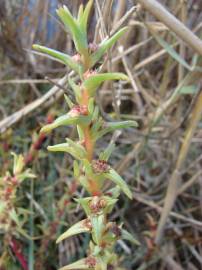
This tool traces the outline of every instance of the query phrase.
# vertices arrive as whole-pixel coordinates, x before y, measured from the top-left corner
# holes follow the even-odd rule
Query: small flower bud
[[[90,256],[88,257],[87,257],[85,262],[88,266],[90,268],[94,268],[95,267],[97,262],[96,260],[97,259],[91,256]]]
[[[92,76],[97,74],[97,72],[92,70],[87,70],[83,75],[83,76],[85,80],[91,77]]]
[[[92,53],[96,52],[99,46],[95,43],[90,43],[89,46],[89,52]]]
[[[90,200],[89,206],[92,212],[96,214],[97,213],[102,209],[106,207],[107,203],[105,199],[103,198],[99,198],[98,196],[94,196],[91,201]]]
[[[90,219],[88,218],[84,220],[83,225],[85,227],[89,229],[90,231],[92,229],[92,225]]]
[[[110,167],[110,165],[108,165],[108,163],[104,160],[93,160],[92,162],[92,166],[94,173],[104,173],[109,171]]]
[[[100,208],[105,208],[107,204],[106,200],[102,198],[101,200],[100,198],[99,204]]]
[[[93,213],[97,213],[100,209],[99,204],[99,197],[98,196],[94,196],[90,202],[89,205],[90,208]]]
[[[13,185],[17,185],[18,183],[18,178],[17,180],[16,176],[13,176],[11,179],[11,181]]]
[[[88,110],[86,105],[77,105],[73,106],[71,110],[70,110],[68,114],[72,117],[74,117],[82,115],[86,115],[88,114]]]
[[[81,58],[80,54],[75,54],[72,58],[75,62],[80,63],[81,63]]]
[[[13,190],[12,187],[7,187],[5,191],[6,196],[7,195],[10,195],[11,194]]]

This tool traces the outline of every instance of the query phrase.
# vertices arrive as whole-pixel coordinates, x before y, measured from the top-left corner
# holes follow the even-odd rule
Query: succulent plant
[[[9,261],[10,255],[10,249],[11,249],[20,263],[23,269],[27,269],[27,263],[24,255],[17,240],[21,236],[25,237],[29,237],[26,232],[25,228],[25,224],[28,218],[28,213],[27,209],[18,206],[19,200],[17,192],[21,185],[24,180],[28,179],[35,178],[35,176],[30,169],[26,169],[25,165],[25,161],[23,155],[19,155],[12,153],[14,157],[13,168],[12,172],[7,171],[4,176],[0,177],[0,232],[3,237],[1,248],[2,253],[0,259],[0,269],[7,269]]]
[[[107,51],[126,31],[126,26],[112,36],[105,39],[99,44],[88,44],[87,33],[88,18],[93,4],[93,0],[90,0],[85,8],[81,5],[78,13],[78,17],[74,18],[66,6],[60,7],[57,11],[58,15],[71,35],[77,52],[76,55],[72,56],[40,45],[33,45],[34,49],[66,65],[78,75],[79,80],[75,80],[70,76],[68,81],[75,97],[74,103],[69,96],[65,97],[70,108],[69,112],[57,118],[54,122],[43,127],[41,132],[48,133],[61,126],[67,126],[71,125],[76,127],[78,132],[78,139],[76,142],[66,137],[66,142],[48,147],[48,150],[54,152],[66,152],[74,158],[73,168],[75,177],[81,186],[85,188],[88,197],[80,198],[74,198],[81,206],[85,212],[86,218],[73,225],[57,239],[57,243],[71,236],[81,233],[88,233],[92,236],[89,246],[89,252],[87,257],[64,267],[60,270],[77,269],[97,269],[95,270],[119,269],[117,262],[117,257],[114,251],[114,247],[117,240],[121,238],[137,243],[133,236],[114,222],[108,221],[108,215],[112,210],[117,201],[121,191],[132,200],[132,193],[127,184],[119,174],[109,165],[108,160],[111,154],[114,150],[114,144],[110,143],[106,149],[100,153],[99,158],[95,158],[96,146],[96,142],[106,134],[115,130],[131,127],[136,127],[137,123],[133,121],[105,122],[100,115],[98,107],[95,103],[95,99],[96,89],[104,82],[108,80],[129,80],[125,74],[119,73],[101,73],[100,69],[103,57]],[[111,181],[116,185],[107,191],[107,181]]]

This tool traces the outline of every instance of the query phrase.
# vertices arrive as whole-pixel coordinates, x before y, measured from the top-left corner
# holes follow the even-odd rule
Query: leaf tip
[[[59,244],[63,239],[61,236],[59,237],[58,237],[57,241],[56,239],[56,244]]]
[[[50,128],[49,125],[45,125],[45,126],[41,128],[40,133],[41,135],[41,133],[45,133],[46,134],[50,132]]]
[[[37,50],[41,49],[40,48],[40,45],[37,44],[33,44],[32,47],[32,49]]]

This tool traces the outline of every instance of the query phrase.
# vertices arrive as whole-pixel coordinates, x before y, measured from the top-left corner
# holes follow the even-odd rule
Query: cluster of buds
[[[16,218],[14,214],[12,213],[16,213],[15,204],[16,194],[18,186],[27,178],[31,178],[35,177],[30,171],[29,169],[27,170],[24,169],[25,165],[25,161],[22,155],[17,156],[17,155],[13,153],[14,157],[14,163],[13,170],[12,174],[8,171],[4,177],[0,178],[0,201],[1,207],[0,220],[3,221],[0,225],[1,228],[2,223],[7,223],[6,226],[6,230],[10,230],[10,225],[13,224],[17,224]]]
[[[80,54],[76,53],[78,54],[75,54],[72,58],[75,62],[80,63],[81,63],[82,59],[81,61],[81,58]]]
[[[93,196],[91,201],[89,202],[89,206],[92,212],[92,213],[96,214],[96,213],[100,212],[100,210],[106,207],[107,203],[105,199],[101,197],[95,196]]]
[[[88,115],[88,109],[86,105],[74,105],[71,109],[68,114],[72,117],[76,117],[81,115],[85,116],[83,115]]]
[[[95,268],[95,267],[97,263],[97,262],[96,258],[95,258],[91,256],[90,256],[88,257],[87,257],[85,261],[86,265],[88,265],[89,268]]]
[[[89,244],[89,256],[76,262],[61,268],[61,270],[82,269],[109,270],[114,269],[118,269],[117,257],[114,252],[114,248],[117,239],[121,237],[128,240],[134,241],[133,236],[114,223],[108,221],[108,214],[111,213],[121,191],[125,193],[132,200],[132,194],[128,186],[122,177],[109,165],[107,161],[114,149],[114,145],[110,144],[105,150],[101,152],[98,159],[94,159],[96,142],[107,133],[111,132],[115,130],[130,127],[135,127],[138,125],[133,121],[125,121],[105,123],[99,114],[99,110],[95,103],[96,89],[104,82],[108,80],[128,80],[127,75],[120,73],[101,73],[100,63],[105,55],[108,49],[112,47],[127,29],[123,28],[112,36],[99,44],[88,44],[87,31],[88,18],[94,0],[90,0],[84,10],[82,5],[79,10],[78,17],[74,18],[66,6],[60,7],[56,12],[72,36],[77,52],[73,57],[40,45],[35,45],[32,47],[45,55],[50,55],[57,60],[72,68],[79,77],[79,83],[69,78],[69,83],[75,96],[76,104],[68,96],[66,99],[70,109],[68,113],[57,118],[54,122],[43,127],[41,133],[47,133],[58,127],[71,125],[76,126],[78,133],[78,141],[73,141],[67,138],[65,143],[47,147],[51,151],[59,151],[69,153],[74,159],[74,176],[77,181],[86,191],[90,197],[79,198],[75,199],[84,209],[87,218],[74,224],[57,239],[57,243],[71,236],[81,233],[90,233],[92,238]],[[116,186],[107,190],[109,186],[108,180]]]
[[[22,182],[27,178],[31,178],[36,177],[31,173],[30,169],[26,169],[26,166],[33,162],[36,157],[39,150],[47,137],[45,133],[40,133],[38,136],[35,134],[33,141],[27,154],[21,155],[17,155],[13,153],[14,159],[13,171],[11,173],[8,169],[10,168],[10,162],[7,161],[8,165],[3,177],[0,177],[0,209],[1,207],[0,216],[0,228],[4,234],[4,247],[6,258],[9,257],[9,248],[10,248],[23,269],[28,270],[28,266],[23,251],[22,244],[14,237],[19,236],[17,231],[23,231],[22,227],[25,222],[20,217],[23,208],[18,208],[16,205],[16,200],[20,200],[16,196],[19,188]],[[0,139],[4,139],[3,148],[6,152],[10,146],[9,140],[11,134],[10,130]],[[46,123],[48,124],[52,123],[54,119],[52,113],[48,113],[46,119]],[[3,265],[6,260],[1,260]],[[1,262],[0,263],[0,270],[1,268]],[[7,141],[4,140],[7,139]],[[8,252],[5,251],[8,250]]]
[[[92,229],[92,225],[90,219],[88,218],[83,221],[83,226],[88,229],[91,230]]]
[[[26,260],[22,252],[21,246],[15,239],[16,235],[23,230],[24,221],[20,219],[20,211],[22,211],[22,207],[21,209],[16,206],[16,199],[17,190],[21,183],[26,179],[35,177],[30,171],[29,169],[25,169],[25,161],[22,155],[17,155],[13,152],[14,159],[14,163],[12,172],[7,171],[5,176],[0,177],[0,204],[1,208],[0,215],[0,229],[4,234],[4,244],[5,256],[9,256],[8,246],[10,247],[21,265],[24,269],[28,269]],[[1,263],[4,264],[4,262],[0,260],[0,269],[1,267]]]
[[[18,180],[16,176],[6,175],[7,176],[3,177],[3,181],[2,181],[4,185],[4,189],[2,193],[2,199],[4,199],[6,201],[10,201],[14,195],[16,190],[17,185],[19,184]]]
[[[110,169],[110,165],[104,160],[93,160],[92,163],[92,167],[95,174],[96,172],[96,174],[108,172]]]
[[[86,80],[93,76],[97,74],[98,73],[94,70],[88,70],[83,74],[83,78]]]

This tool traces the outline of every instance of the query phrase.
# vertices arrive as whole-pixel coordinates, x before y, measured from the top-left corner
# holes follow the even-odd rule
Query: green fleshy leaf
[[[89,206],[89,202],[90,202],[92,198],[91,197],[88,197],[84,198],[76,198],[75,201],[77,202],[81,205],[85,212],[87,216],[91,214],[91,211]]]
[[[91,219],[92,227],[92,235],[93,239],[97,245],[99,245],[102,239],[102,234],[105,228],[104,221],[104,215],[94,215],[89,219]]]
[[[99,110],[98,106],[95,106],[92,117],[92,121],[97,121],[99,117]]]
[[[48,146],[48,150],[54,152],[66,152],[70,154],[75,158],[78,159],[82,159],[86,156],[86,152],[84,148],[82,146],[78,145],[75,142],[72,146],[68,143],[61,143],[63,144],[59,144],[52,146]]]
[[[121,238],[125,240],[127,240],[133,243],[134,244],[139,246],[140,244],[138,240],[134,238],[134,236],[124,229],[121,229],[122,237]]]
[[[74,19],[69,10],[65,5],[57,10],[57,13],[60,18],[63,22],[65,26],[69,29],[72,35],[74,42],[75,46],[77,50],[80,54],[86,54],[88,45],[87,44],[87,39],[86,35],[80,28],[77,21]]]
[[[95,94],[96,89],[100,86],[100,84],[107,80],[129,80],[128,76],[122,73],[101,73],[93,75],[92,75],[87,79],[84,81],[83,86],[84,88],[88,89],[88,91],[90,96],[94,96]]]
[[[22,173],[18,175],[18,180],[21,182],[28,178],[36,178],[36,175],[33,174],[30,169],[25,170],[23,173]]]
[[[40,132],[48,133],[54,129],[60,126],[76,125],[81,123],[84,124],[88,124],[90,122],[90,118],[87,116],[81,116],[83,115],[73,117],[68,114],[61,116],[56,119],[53,123],[46,125],[42,128]]]
[[[7,203],[3,201],[0,201],[0,213],[2,213],[6,207],[7,205]]]
[[[121,29],[111,37],[106,40],[103,41],[100,45],[97,51],[91,56],[92,66],[94,66],[101,58],[109,48],[113,46],[118,39],[124,34],[127,29],[127,27],[125,27]]]
[[[14,175],[18,174],[22,172],[25,165],[24,159],[23,155],[19,154],[21,155],[18,155],[13,152],[10,154],[12,154],[14,158],[13,173]]]
[[[93,174],[92,168],[90,163],[87,159],[83,159],[82,161],[86,175],[90,176],[91,175]]]
[[[88,225],[87,225],[89,221],[87,220],[89,219],[85,219],[81,221],[80,221],[72,226],[57,239],[56,243],[58,243],[67,238],[71,236],[86,232],[90,232],[90,229]]]
[[[79,142],[75,142],[72,140],[68,138],[66,138],[66,140],[69,145],[69,146],[73,148],[79,152],[81,156],[85,157],[87,154],[85,149]]]
[[[60,144],[55,145],[51,146],[47,146],[49,147],[47,148],[49,151],[56,152],[68,152],[69,154],[69,151],[71,148],[68,143],[62,143]]]
[[[105,260],[101,259],[103,258],[101,256],[96,267],[95,266],[95,270],[107,270],[107,262],[106,264]]]
[[[115,149],[115,144],[114,143],[110,143],[106,149],[103,151],[105,152],[103,152],[99,155],[99,159],[107,161],[111,155],[112,153]]]
[[[82,3],[79,7],[78,15],[77,19],[79,22],[80,19],[83,15],[84,9],[83,5]]]
[[[80,175],[78,179],[79,183],[80,181],[81,186],[82,186],[89,192],[90,192],[89,187],[89,182],[86,176],[85,176],[81,174]]]
[[[100,138],[97,136],[99,135],[98,131],[102,128],[103,124],[103,119],[100,117],[97,118],[99,119],[95,119],[93,124],[91,130],[92,137],[96,139],[96,138]]]
[[[109,195],[113,198],[116,198],[117,199],[120,195],[121,190],[119,186],[116,186],[114,187],[107,191],[109,192],[106,193],[111,194]]]
[[[69,29],[72,35],[73,37],[78,30],[78,26],[75,20],[71,14],[68,8],[66,7],[68,6],[63,5],[63,7],[61,7],[58,9],[56,11],[58,15],[63,22],[65,26],[66,26],[68,30]]]
[[[115,204],[118,200],[118,199],[107,197],[103,197],[106,199],[107,203],[107,205],[103,211],[106,215],[107,214],[111,213],[112,210]]]
[[[99,132],[96,137],[96,139],[97,139],[112,131],[119,129],[127,128],[132,127],[136,127],[138,126],[137,122],[130,120],[126,121],[114,122],[106,122],[104,125],[104,126]]]
[[[64,96],[64,97],[67,104],[70,109],[75,105],[71,100],[65,93]]]
[[[56,60],[68,66],[72,69],[78,73],[79,73],[79,64],[76,63],[71,56],[68,55],[53,49],[43,46],[36,44],[32,45],[33,49],[38,51],[42,53],[46,56],[48,56],[47,55],[52,57]]]
[[[102,248],[98,246],[94,246],[93,249],[89,249],[93,251],[92,255],[96,257],[98,257],[98,255],[102,252]]]
[[[81,141],[83,141],[85,136],[84,137],[84,133],[82,129],[78,124],[77,126],[77,130],[80,142]]]
[[[88,110],[90,114],[93,114],[95,106],[94,108],[94,98],[90,98],[88,104]]]
[[[87,33],[87,25],[90,11],[92,7],[93,1],[94,0],[92,0],[88,1],[88,2],[82,15],[79,16],[79,23],[80,27],[85,34]]]
[[[86,269],[92,269],[90,270],[94,269],[88,265],[90,264],[87,264],[87,258],[86,258],[79,260],[73,263],[63,267],[58,270],[73,270],[84,269],[88,270]]]
[[[106,178],[111,180],[120,187],[123,192],[131,199],[132,199],[132,193],[129,188],[125,181],[123,179],[115,170],[111,168],[109,172],[110,173],[105,173],[103,174]]]
[[[79,177],[80,171],[78,162],[75,160],[74,159],[73,165],[74,177],[77,178]]]
[[[9,215],[12,220],[16,223],[18,227],[22,227],[20,226],[20,222],[18,214],[17,214],[15,209],[13,208],[10,212],[9,210]]]
[[[76,98],[77,102],[79,103],[79,102],[81,98],[81,90],[80,86],[79,86],[76,84],[75,83],[71,78],[68,78],[68,82],[72,89]]]
[[[29,240],[33,240],[33,238],[28,235],[26,231],[27,230],[22,229],[21,227],[17,227],[16,230],[18,232],[25,238]]]

